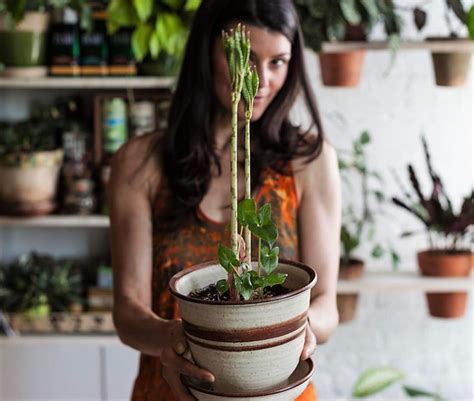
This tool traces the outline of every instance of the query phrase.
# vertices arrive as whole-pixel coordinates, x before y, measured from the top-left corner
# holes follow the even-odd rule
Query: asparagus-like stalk
[[[231,30],[230,35],[223,31],[223,41],[229,68],[232,95],[231,99],[232,103],[232,121],[231,144],[231,221],[230,225],[231,233],[231,247],[235,255],[238,255],[238,240],[237,234],[238,228],[237,217],[238,195],[238,167],[237,163],[238,143],[237,138],[238,124],[238,109],[246,71],[250,54],[250,42],[242,26],[239,24],[234,32]],[[232,273],[229,273],[228,279],[231,299],[235,300],[237,296]]]
[[[245,105],[245,198],[250,200],[252,196],[251,191],[251,167],[250,162],[251,158],[250,139],[250,125],[252,114],[254,99],[258,90],[259,84],[259,78],[256,69],[251,69],[248,67],[246,71],[242,93]],[[251,233],[248,227],[246,227],[244,233],[246,248],[246,255],[248,263],[251,265]]]

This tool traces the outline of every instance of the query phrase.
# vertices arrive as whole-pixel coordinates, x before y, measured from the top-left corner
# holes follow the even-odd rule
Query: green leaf
[[[392,248],[390,251],[390,255],[393,269],[397,269],[397,266],[398,268],[400,262],[400,258],[398,254]]]
[[[261,249],[261,256],[260,254],[261,265],[264,271],[268,274],[272,273],[277,267],[278,265],[278,261],[279,249],[278,247],[274,247],[274,248],[270,250],[267,246],[263,246]]]
[[[153,6],[153,0],[133,0],[133,4],[139,18],[142,22],[146,22],[147,20],[150,16],[152,12]]]
[[[218,259],[221,266],[229,273],[233,272],[233,267],[237,267],[241,264],[240,263],[232,249],[226,247],[219,244],[218,249]]]
[[[385,196],[384,196],[383,192],[377,190],[373,192],[377,200],[377,201],[382,202],[385,200]]]
[[[132,35],[132,47],[135,57],[137,61],[142,61],[147,54],[149,49],[149,43],[151,35],[153,31],[152,27],[146,24],[140,24],[135,30]]]
[[[251,84],[252,90],[251,94],[254,99],[259,89],[259,78],[258,73],[256,68],[252,68]]]
[[[471,6],[467,14],[466,19],[466,23],[469,35],[470,40],[474,40],[474,5],[472,6]]]
[[[125,0],[112,0],[109,4],[107,9],[107,13],[108,17],[107,20],[108,26],[115,27],[131,27],[136,25],[139,21],[137,13],[135,9],[129,1]],[[109,27],[109,33],[114,33],[110,29]]]
[[[409,386],[404,385],[403,388],[406,394],[410,397],[430,397],[436,400],[443,400],[442,396],[436,393],[429,392],[424,390]]]
[[[238,221],[241,226],[247,226],[250,224],[257,224],[257,220],[258,218],[256,212],[256,205],[254,199],[245,199],[238,203],[237,215]]]
[[[157,17],[155,25],[155,31],[158,36],[159,42],[164,50],[169,54],[176,54],[177,50],[177,40],[179,36],[183,31],[185,29],[180,19],[177,15],[169,13],[160,13]]]
[[[251,284],[254,289],[261,288],[263,288],[266,284],[265,285],[265,280],[264,278],[259,276],[257,272],[253,270],[249,270],[244,274],[248,274]]]
[[[263,240],[269,243],[270,246],[273,246],[278,236],[278,232],[276,226],[272,223],[273,224],[268,224],[263,226],[259,226],[254,224],[249,224],[249,229],[254,235]]]
[[[235,274],[234,275],[234,279],[237,291],[244,299],[245,300],[250,300],[252,297],[254,290],[252,284],[250,275],[246,274],[241,277]]]
[[[356,1],[354,0],[340,0],[339,3],[344,17],[349,24],[354,25],[359,25],[361,22],[361,16],[357,8]]]
[[[227,280],[223,279],[221,279],[216,283],[216,287],[220,295],[222,295],[226,292],[227,292],[229,288]]]
[[[288,275],[283,273],[271,273],[271,274],[265,277],[265,280],[266,286],[273,287],[271,286],[282,284],[285,282]]]
[[[163,4],[164,3],[169,6],[172,10],[179,10],[182,4],[182,0],[163,0]]]
[[[379,244],[377,244],[372,250],[372,257],[376,258],[380,258],[384,254],[384,250],[382,246]]]
[[[359,139],[360,144],[365,145],[371,142],[370,134],[367,132],[369,131],[363,131]]]
[[[149,47],[150,53],[153,59],[157,58],[160,52],[160,45],[159,36],[155,29],[152,34],[150,38]]]
[[[377,6],[376,0],[361,0],[361,4],[362,4],[372,20],[376,20],[379,16],[379,10]]]
[[[404,374],[399,370],[393,368],[383,367],[378,368],[373,368],[366,371],[359,377],[354,387],[352,395],[359,398],[370,396],[378,393],[388,387],[404,378]]]
[[[184,8],[185,8],[186,11],[196,11],[199,7],[201,3],[201,0],[187,0]]]
[[[270,204],[265,204],[265,205],[261,207],[258,213],[259,220],[259,224],[262,225],[272,224],[271,213],[271,208]]]

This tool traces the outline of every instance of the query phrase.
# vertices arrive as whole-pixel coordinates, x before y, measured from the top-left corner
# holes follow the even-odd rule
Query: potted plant
[[[319,58],[323,83],[327,86],[357,86],[360,79],[365,52],[363,49],[328,53],[321,50],[324,41],[366,41],[368,35],[377,23],[383,22],[389,38],[390,47],[394,50],[398,47],[401,24],[401,20],[395,11],[392,1],[365,1],[361,0],[338,2],[327,0],[323,1],[307,0],[296,0],[296,5],[301,21],[306,44],[312,49],[319,54]]]
[[[468,276],[472,268],[472,254],[469,248],[469,231],[474,223],[474,191],[465,198],[458,214],[454,211],[452,203],[445,190],[440,177],[434,170],[431,163],[431,158],[426,141],[422,138],[423,147],[429,174],[432,184],[431,194],[427,197],[423,194],[418,178],[412,165],[408,165],[408,172],[414,195],[401,187],[403,198],[394,197],[393,202],[398,206],[408,211],[413,215],[424,225],[429,241],[429,248],[417,253],[418,264],[421,274],[425,276],[456,277]],[[468,293],[462,292],[455,293],[427,294],[427,298],[430,314],[435,317],[452,318],[463,316]],[[402,236],[409,236],[414,232],[406,232]]]
[[[56,143],[55,136],[48,127],[47,122],[32,120],[14,124],[0,124],[0,183],[0,213],[4,214],[28,216],[48,214],[56,208],[54,203],[59,173],[63,157],[63,151]]]
[[[279,234],[271,216],[270,204],[257,206],[250,193],[250,123],[254,99],[259,86],[257,72],[249,68],[250,42],[244,28],[239,25],[230,35],[224,34],[224,45],[229,66],[232,93],[231,178],[231,230],[230,248],[220,244],[218,250],[218,261],[202,264],[176,274],[170,281],[170,291],[177,299],[185,333],[187,337],[191,353],[197,364],[215,373],[214,390],[228,394],[262,392],[286,383],[291,374],[298,366],[304,343],[311,289],[316,281],[316,274],[313,269],[300,263],[278,259],[279,249],[275,244]],[[237,203],[237,139],[238,107],[241,95],[245,103],[245,199]],[[258,238],[258,253],[254,259],[251,254],[251,235]]]
[[[179,69],[183,53],[193,16],[200,4],[201,0],[190,0],[175,2],[163,0],[156,1],[134,0],[113,0],[108,4],[107,15],[107,25],[109,34],[113,34],[121,28],[133,29],[132,38],[132,47],[135,58],[139,63],[139,72],[144,75],[176,75]]]
[[[355,255],[363,244],[371,243],[371,256],[377,259],[389,255],[394,269],[398,266],[399,256],[390,242],[386,241],[381,241],[376,238],[376,230],[375,217],[382,212],[381,207],[386,200],[381,185],[383,181],[381,175],[370,169],[368,165],[365,148],[371,141],[369,133],[365,131],[353,142],[348,157],[339,157],[339,166],[344,184],[345,192],[352,192],[352,185],[355,181],[360,182],[361,207],[356,210],[356,201],[344,208],[341,230],[341,256],[339,274],[339,280],[351,280],[361,277],[366,263]],[[347,322],[354,319],[358,300],[358,294],[337,294],[337,303],[340,322]],[[350,193],[345,199],[354,199],[354,194]]]
[[[459,86],[464,84],[468,75],[471,58],[471,53],[455,51],[447,52],[441,52],[433,51],[432,56],[433,64],[437,86]],[[461,0],[445,0],[445,19],[450,33],[448,37],[430,37],[426,39],[429,41],[445,41],[450,40],[463,41],[474,40],[474,4],[467,10],[464,9]],[[413,11],[414,19],[418,30],[422,30],[426,23],[427,17],[427,13],[417,6]],[[460,37],[459,30],[455,29],[453,22],[453,17],[457,17],[461,27],[467,30],[468,36],[467,38]]]
[[[48,9],[70,7],[80,10],[87,8],[85,0],[34,0],[18,1],[0,0],[0,63],[5,65],[2,75],[13,77],[38,77],[47,75],[46,58],[46,48],[49,19]]]

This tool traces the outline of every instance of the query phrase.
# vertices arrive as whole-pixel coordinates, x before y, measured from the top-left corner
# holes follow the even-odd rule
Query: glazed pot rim
[[[287,384],[268,390],[261,391],[257,391],[250,393],[221,393],[211,390],[200,387],[192,382],[186,379],[186,385],[189,387],[202,393],[220,397],[232,398],[251,397],[256,397],[267,396],[284,392],[292,389],[297,387],[310,379],[314,373],[315,369],[315,364],[311,357],[299,363],[304,363],[308,365],[309,368],[307,373],[301,378],[292,383]]]
[[[460,249],[452,251],[440,249],[428,249],[422,250],[417,252],[418,255],[423,255],[444,256],[468,256],[472,255],[472,251],[471,250],[466,248],[467,249]]]
[[[172,277],[169,283],[168,288],[172,295],[183,300],[194,303],[229,306],[236,305],[247,305],[273,302],[293,297],[311,288],[316,284],[317,278],[316,272],[311,268],[303,263],[284,259],[280,259],[278,264],[285,264],[297,267],[309,274],[310,281],[304,286],[287,294],[280,295],[269,298],[244,301],[215,301],[203,300],[185,295],[179,293],[176,289],[176,282],[186,275],[207,267],[213,265],[219,265],[219,261],[211,261],[198,264],[189,269],[183,270]]]

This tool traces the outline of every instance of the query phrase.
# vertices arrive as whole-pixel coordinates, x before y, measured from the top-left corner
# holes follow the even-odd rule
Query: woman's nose
[[[266,66],[258,65],[257,67],[257,71],[259,78],[259,89],[267,87],[269,82],[269,71],[264,67]]]

